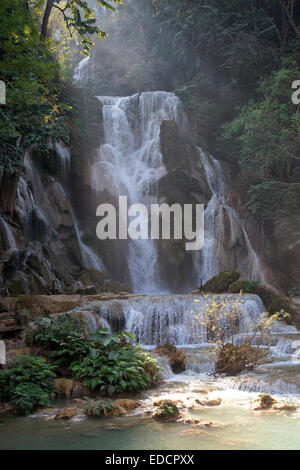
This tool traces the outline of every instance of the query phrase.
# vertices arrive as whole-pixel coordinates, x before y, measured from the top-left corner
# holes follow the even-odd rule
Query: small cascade
[[[197,271],[200,279],[205,282],[224,269],[236,269],[243,273],[243,278],[253,279],[264,282],[263,271],[256,253],[253,248],[239,215],[226,202],[226,193],[228,190],[229,184],[226,177],[226,170],[220,161],[216,160],[210,155],[206,155],[201,148],[198,148],[201,162],[205,171],[206,179],[211,190],[212,196],[205,210],[205,240],[202,252],[196,254],[195,261]],[[236,245],[238,245],[246,250],[246,255],[237,256],[235,257],[230,255],[230,250]],[[228,218],[230,237],[226,247],[224,244],[226,238],[225,231],[226,222],[224,217]]]
[[[4,249],[9,250],[14,250],[17,248],[15,238],[9,224],[5,221],[3,217],[0,217],[1,233],[4,237]]]
[[[78,244],[80,249],[81,256],[83,264],[86,269],[94,269],[104,273],[107,271],[104,265],[97,254],[88,246],[82,241],[82,237],[80,233],[79,226],[71,206],[70,205],[70,209]]]
[[[124,329],[130,332],[134,337],[136,342],[154,348],[158,345],[168,342],[178,347],[188,347],[207,344],[206,329],[195,320],[195,315],[205,311],[215,297],[211,295],[199,297],[189,295],[163,295],[154,297],[142,296],[133,297],[129,300],[113,300],[101,302],[97,302],[94,308],[94,314],[106,320],[111,326],[114,331]],[[239,304],[243,319],[239,324],[240,334],[246,333],[257,322],[264,310],[263,303],[257,295],[243,295],[243,301]],[[219,300],[225,300],[228,304],[228,309],[237,298],[238,294],[225,294],[217,296]]]
[[[62,175],[62,178],[65,186],[68,184],[70,171],[70,154],[68,149],[60,142],[55,142],[54,147],[54,148],[59,159],[60,167],[60,175]]]
[[[101,272],[107,272],[102,262],[97,254],[88,246],[82,241],[82,237],[79,228],[78,222],[75,215],[68,196],[67,193],[68,192],[70,165],[70,153],[67,147],[59,142],[55,142],[54,146],[60,162],[61,173],[63,176],[63,180],[64,184],[59,186],[64,194],[67,201],[68,201],[71,214],[78,243],[83,263],[83,266],[87,269],[93,269],[97,270]]]
[[[87,79],[88,75],[88,66],[87,68],[90,58],[90,56],[83,58],[76,67],[74,71],[73,79],[74,83],[80,82]]]

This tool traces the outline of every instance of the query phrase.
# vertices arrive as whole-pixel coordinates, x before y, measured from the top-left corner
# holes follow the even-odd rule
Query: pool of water
[[[133,415],[119,418],[91,418],[78,421],[57,421],[44,416],[26,417],[10,417],[5,419],[4,425],[0,427],[0,449],[23,450],[145,450],[220,450],[224,449],[241,450],[261,450],[265,449],[276,450],[298,450],[300,446],[300,411],[275,413],[254,411],[249,408],[249,403],[258,394],[234,390],[213,389],[210,393],[210,397],[222,397],[222,406],[183,410],[185,417],[197,418],[204,422],[214,422],[212,427],[197,427],[190,424],[168,423],[160,423],[145,415],[148,402],[164,397],[188,399],[195,384],[188,381],[184,383],[167,383],[143,396],[140,401],[143,405]],[[298,398],[289,397],[289,401],[299,401]]]

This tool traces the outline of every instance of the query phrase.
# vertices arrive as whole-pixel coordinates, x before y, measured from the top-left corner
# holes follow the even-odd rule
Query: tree
[[[65,24],[71,36],[72,36],[75,31],[80,38],[84,53],[88,55],[90,48],[94,43],[90,36],[96,34],[99,38],[104,39],[107,35],[105,32],[100,30],[96,24],[95,11],[89,7],[87,1],[81,0],[67,0],[66,2],[61,0],[47,0],[43,18],[40,37],[42,41],[46,40],[48,35],[48,29],[49,19],[53,8],[59,10],[63,16]],[[115,9],[112,4],[102,0],[97,0],[97,4],[112,11]],[[115,3],[121,4],[123,0],[111,0]]]

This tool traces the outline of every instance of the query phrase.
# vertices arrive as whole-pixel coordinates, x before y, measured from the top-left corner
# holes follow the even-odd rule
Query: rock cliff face
[[[89,238],[93,238],[91,234],[95,227],[95,213],[91,203],[92,193],[87,175],[100,143],[103,132],[101,116],[101,102],[80,90],[75,91],[77,104],[80,110],[71,130],[71,145],[68,149],[63,143],[55,142],[51,143],[51,156],[45,159],[33,149],[25,155],[21,178],[18,186],[14,216],[13,218],[0,214],[0,276],[1,290],[4,295],[65,293],[74,294],[93,294],[104,291],[125,291],[129,289],[117,282],[108,284],[104,267],[99,257],[89,244]]]
[[[260,280],[283,290],[297,285],[300,275],[299,221],[281,220],[264,235],[243,210],[243,195],[234,190],[232,169],[204,152],[195,145],[179,99],[171,93],[159,92],[137,94],[128,98],[93,97],[78,88],[74,92],[79,111],[71,126],[71,143],[69,148],[59,142],[51,143],[51,158],[45,159],[33,149],[26,154],[17,194],[14,218],[0,214],[0,286],[3,294],[95,294],[99,292],[117,292],[131,290],[123,284],[130,286],[135,292],[150,293],[168,292],[181,293],[197,287],[220,271],[235,269],[240,272],[242,278]],[[102,202],[118,204],[118,195],[127,195],[129,204],[139,202],[148,206],[152,203],[205,205],[205,246],[201,253],[186,252],[184,240],[165,240],[136,242],[113,240],[99,241],[96,236],[96,206]]]

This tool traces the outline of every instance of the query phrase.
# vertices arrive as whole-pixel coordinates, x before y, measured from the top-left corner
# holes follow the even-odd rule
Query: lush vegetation
[[[44,359],[27,355],[19,355],[10,368],[0,372],[0,400],[6,400],[11,402],[17,412],[21,414],[27,415],[35,411],[38,406],[49,406],[51,397],[54,393],[54,380],[56,376],[54,372],[55,366],[48,364]]]
[[[56,366],[63,368],[64,372],[79,380],[89,389],[111,395],[126,392],[133,392],[145,389],[155,384],[159,378],[157,361],[151,355],[142,351],[139,346],[132,345],[133,337],[125,331],[115,335],[104,328],[93,334],[87,334],[84,324],[77,317],[63,315],[53,319],[42,319],[38,327],[28,335],[28,340],[36,345],[43,347],[48,357],[53,360]]]
[[[74,0],[66,2],[50,0],[2,0],[0,7],[0,79],[6,84],[6,105],[0,107],[0,165],[4,167],[4,174],[1,190],[1,203],[3,211],[13,217],[16,191],[26,150],[34,150],[39,157],[46,160],[52,158],[51,141],[63,141],[68,144],[70,137],[70,128],[74,127],[72,121],[77,115],[76,104],[70,95],[72,62],[81,49],[83,53],[88,54],[96,36],[104,39],[107,35],[96,26],[95,12],[86,1]],[[94,3],[113,11],[113,5],[122,1],[114,0],[110,2],[100,0]],[[54,37],[58,31],[59,38]]]
[[[126,392],[133,393],[154,386],[159,380],[159,369],[156,359],[148,353],[144,353],[139,346],[132,345],[133,337],[125,331],[115,335],[104,328],[92,334],[88,334],[84,322],[72,315],[62,315],[51,318],[41,318],[33,328],[27,331],[27,344],[34,348],[38,347],[40,352],[45,358],[26,355],[19,355],[10,368],[0,372],[0,401],[9,401],[17,413],[26,415],[35,411],[38,407],[49,406],[51,398],[55,395],[54,383],[56,376],[71,377],[79,381],[92,392],[100,393],[104,395],[114,395]],[[86,413],[91,415],[98,416],[108,415],[111,410],[111,400],[99,400],[96,402],[92,401],[88,402]]]

